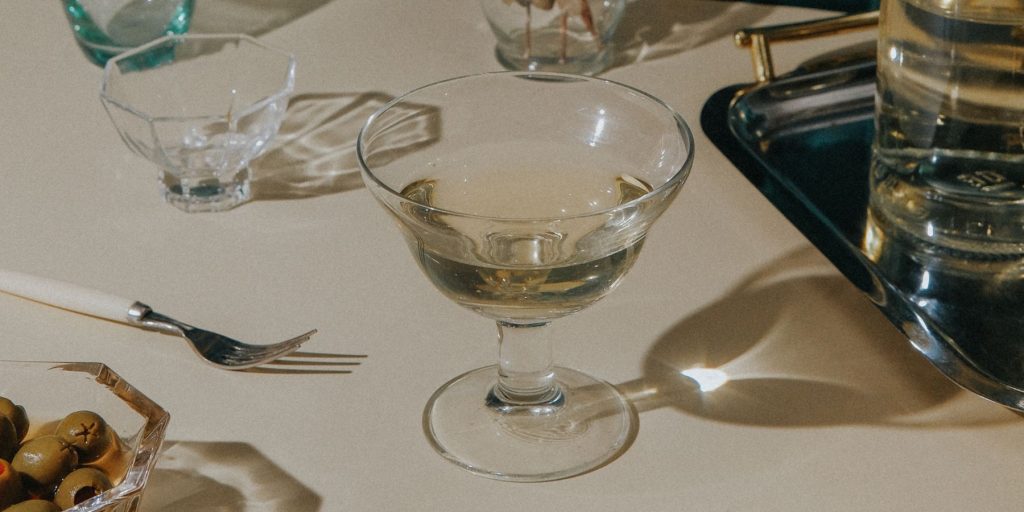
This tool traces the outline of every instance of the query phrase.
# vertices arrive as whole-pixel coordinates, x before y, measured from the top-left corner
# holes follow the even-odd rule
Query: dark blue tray
[[[802,68],[780,79],[761,85],[740,84],[721,89],[706,102],[701,115],[701,126],[711,141],[760,190],[767,199],[829,259],[847,279],[864,292],[920,353],[952,380],[972,392],[1009,407],[1024,411],[1024,303],[1024,279],[993,286],[993,274],[965,272],[963,266],[895,238],[887,240],[884,253],[868,257],[862,249],[866,235],[873,228],[868,215],[868,180],[873,132],[875,62],[861,59],[826,67]]]

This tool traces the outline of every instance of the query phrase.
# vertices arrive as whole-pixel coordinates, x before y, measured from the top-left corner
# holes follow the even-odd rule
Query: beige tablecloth
[[[347,374],[229,373],[204,366],[180,340],[0,295],[0,358],[105,362],[172,413],[167,442],[141,510],[170,511],[466,510],[715,511],[1018,510],[1023,502],[1024,432],[1019,416],[956,388],[915,353],[891,325],[718,153],[696,125],[702,104],[716,89],[751,79],[749,56],[732,45],[731,33],[739,27],[802,20],[826,15],[810,10],[692,0],[634,0],[620,31],[621,58],[604,76],[645,90],[665,100],[694,125],[697,153],[692,178],[653,232],[635,268],[616,292],[586,311],[555,323],[557,360],[620,385],[635,401],[641,424],[631,448],[608,466],[576,478],[541,484],[510,484],[475,477],[440,459],[426,442],[421,425],[422,407],[435,388],[463,371],[494,362],[494,325],[442,298],[418,272],[395,228],[361,185],[352,149],[358,126],[375,107],[410,88],[448,77],[498,69],[490,31],[473,1],[333,0],[198,0],[195,31],[247,31],[298,56],[297,89],[277,145],[254,165],[256,201],[227,213],[186,215],[160,202],[153,166],[128,152],[107,119],[97,95],[102,72],[79,53],[58,2],[4,0],[0,6],[0,267],[57,278],[143,300],[169,315],[252,341],[271,341],[317,327],[310,351],[368,355]],[[733,380],[714,392],[696,395],[679,381],[678,369],[703,364],[723,367]],[[780,70],[838,43],[822,40],[778,49]]]

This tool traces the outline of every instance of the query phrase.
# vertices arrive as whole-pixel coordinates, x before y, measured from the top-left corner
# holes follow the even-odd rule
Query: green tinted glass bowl
[[[117,486],[67,510],[75,512],[134,512],[138,508],[141,497],[154,466],[164,437],[170,414],[102,363],[77,362],[73,363],[0,361],[0,394],[26,409],[30,424],[26,439],[52,432],[58,421],[68,414],[80,410],[90,410],[101,415],[117,435],[123,446],[123,462],[127,469],[122,479],[112,474]]]

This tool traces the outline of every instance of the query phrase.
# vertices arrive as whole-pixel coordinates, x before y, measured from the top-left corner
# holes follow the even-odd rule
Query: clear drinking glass
[[[420,268],[442,293],[459,304],[497,322],[499,337],[498,364],[469,372],[447,383],[429,400],[423,422],[432,445],[447,459],[475,473],[502,480],[539,481],[569,477],[602,465],[625,449],[636,428],[635,411],[614,386],[575,370],[554,366],[545,327],[553,320],[585,308],[610,292],[635,262],[649,228],[677,194],[689,172],[693,157],[693,138],[685,121],[664,104],[641,91],[608,81],[578,76],[524,72],[506,72],[458,78],[423,87],[391,102],[369,118],[358,139],[357,150],[366,186],[396,220]],[[431,143],[410,149],[407,139],[432,129]]]
[[[288,53],[268,47],[249,36],[239,34],[167,36],[110,60],[104,71],[101,99],[114,125],[129,149],[159,166],[162,193],[169,203],[186,212],[223,211],[237,206],[251,199],[249,162],[265,151],[281,125],[294,84],[295,58]]]
[[[1024,1],[926,0],[885,0],[881,1],[878,64],[877,127],[871,178],[871,217],[888,236],[904,239],[928,252],[965,260],[974,267],[1004,260],[1019,266],[1024,253],[1024,52]]]
[[[102,66],[109,58],[168,34],[182,34],[188,31],[194,7],[194,0],[62,0],[64,9],[79,46],[93,62]]]
[[[625,10],[626,0],[479,0],[484,14],[497,40],[496,55],[500,63],[508,69],[517,70],[546,71],[591,75],[601,72],[611,64],[614,57],[612,38]]]

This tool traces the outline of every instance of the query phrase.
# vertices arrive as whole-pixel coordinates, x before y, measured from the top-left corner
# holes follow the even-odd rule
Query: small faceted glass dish
[[[185,212],[211,212],[228,210],[251,200],[250,162],[265,151],[281,125],[294,84],[296,62],[292,54],[264,45],[250,36],[239,34],[168,35],[108,61],[104,71],[101,100],[123,141],[135,153],[151,161],[159,170],[160,189],[166,201]]]
[[[0,466],[0,510],[32,498],[51,502],[55,508],[38,504],[40,510],[72,510],[76,512],[131,512],[137,509],[158,456],[170,415],[108,367],[100,363],[78,362],[34,362],[0,361]]]

